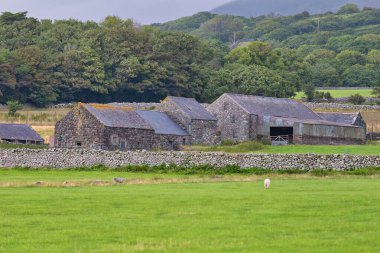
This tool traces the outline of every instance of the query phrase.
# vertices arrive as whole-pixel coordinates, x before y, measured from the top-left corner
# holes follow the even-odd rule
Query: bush
[[[13,117],[14,116],[15,116],[17,111],[22,109],[23,107],[23,105],[18,101],[8,101],[7,103],[8,111],[8,115]]]
[[[358,94],[353,94],[355,95],[351,95],[349,98],[349,102],[355,105],[360,105],[364,103],[365,101],[366,103],[366,100],[362,95]]]

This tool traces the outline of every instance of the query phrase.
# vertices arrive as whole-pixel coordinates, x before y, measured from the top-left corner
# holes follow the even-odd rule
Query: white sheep
[[[264,184],[265,189],[269,189],[271,182],[271,180],[269,179],[265,179]]]

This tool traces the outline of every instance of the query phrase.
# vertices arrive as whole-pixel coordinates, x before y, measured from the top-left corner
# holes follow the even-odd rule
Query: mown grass
[[[277,146],[265,145],[259,142],[249,141],[250,142],[245,142],[234,145],[227,145],[205,146],[196,145],[192,146],[186,146],[184,150],[189,151],[215,152],[238,153],[248,153],[289,154],[306,154],[310,153],[315,154],[329,154],[372,155],[380,155],[380,142],[372,142],[366,145],[344,145],[340,146],[320,145],[299,145]]]
[[[48,147],[44,145],[32,145],[16,144],[0,143],[0,149],[47,149]]]
[[[101,187],[0,187],[0,252],[100,252],[195,252],[199,253],[206,252],[287,252],[379,252],[380,218],[378,214],[380,210],[380,177],[345,177],[317,179],[273,176],[271,189],[263,190],[262,181],[177,184],[124,185]],[[0,180],[21,179],[23,172],[31,180],[37,181],[44,177],[53,178],[60,173],[68,178],[110,178],[116,175],[109,172],[68,171],[64,172],[15,170],[17,171],[0,171]],[[132,177],[143,177],[143,174],[128,174]],[[155,177],[160,175],[148,174]]]
[[[371,97],[375,96],[372,93],[372,89],[354,90],[356,89],[346,89],[344,90],[320,90],[318,91],[326,92],[330,92],[333,98],[339,98],[346,97],[350,97],[351,95],[358,94],[362,95],[364,97]],[[304,92],[297,92],[295,99],[301,99],[306,96],[305,95]]]

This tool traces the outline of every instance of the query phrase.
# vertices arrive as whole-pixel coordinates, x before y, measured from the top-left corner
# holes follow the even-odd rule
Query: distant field
[[[263,190],[262,178],[251,178],[246,183],[242,177],[240,182],[218,182],[188,183],[134,184],[114,186],[50,187],[0,187],[0,252],[14,253],[23,252],[92,252],[96,253],[147,252],[169,253],[186,252],[192,253],[249,252],[271,253],[306,252],[380,252],[378,240],[380,236],[380,206],[380,180],[379,176],[365,177],[350,176],[340,177],[318,178],[294,176],[272,176],[272,185],[270,190]],[[55,181],[76,180],[85,181],[91,179],[109,180],[115,176],[138,179],[171,178],[176,180],[187,179],[177,175],[139,174],[107,172],[84,172],[14,171],[0,170],[0,184],[6,182],[18,182]]]
[[[189,146],[185,147],[186,150],[191,151],[217,152],[240,153],[267,153],[290,154],[305,154],[309,153],[318,154],[346,154],[369,155],[380,155],[380,142],[375,142],[365,145],[346,145],[338,146],[316,145],[300,145],[278,146],[264,145],[260,143],[256,142],[246,142],[237,145],[231,146],[220,145],[216,146]]]
[[[372,93],[372,89],[358,90],[354,90],[356,89],[351,90],[347,89],[348,90],[321,90],[319,91],[326,92],[330,92],[331,95],[335,98],[349,97],[350,96],[355,94],[359,94],[365,97],[373,97]],[[295,97],[295,99],[300,99],[306,96],[304,94],[303,92],[298,92]]]

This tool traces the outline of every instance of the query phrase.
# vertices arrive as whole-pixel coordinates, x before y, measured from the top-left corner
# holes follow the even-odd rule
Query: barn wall
[[[356,144],[364,144],[366,139],[365,130],[362,128],[343,126],[333,126],[313,124],[299,123],[294,123],[294,142],[297,144],[322,144],[333,145]]]
[[[86,148],[100,148],[101,144],[101,135],[104,129],[103,125],[90,113],[80,105],[72,110],[60,121],[56,123],[55,130],[55,141],[54,145],[58,148],[74,148],[78,147],[77,142],[81,142],[81,147]]]
[[[222,140],[246,141],[252,138],[256,139],[257,135],[253,131],[251,135],[251,115],[238,105],[231,99],[227,96],[223,95],[213,103],[207,107],[208,111],[217,118],[218,122],[217,121],[218,131],[220,134]],[[255,119],[252,120],[255,121]]]

